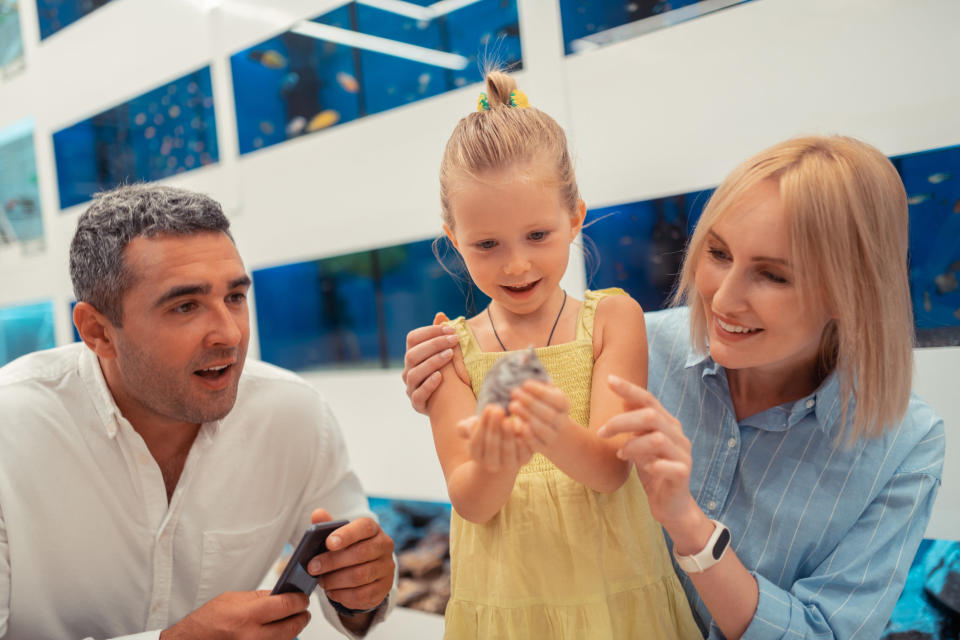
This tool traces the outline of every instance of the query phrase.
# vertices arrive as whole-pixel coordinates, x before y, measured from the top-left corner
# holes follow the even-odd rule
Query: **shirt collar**
[[[119,422],[123,417],[118,408],[106,382],[97,356],[92,350],[84,345],[80,353],[78,366],[80,378],[87,388],[91,399],[102,424],[103,429],[108,438],[114,438],[118,430]]]
[[[808,395],[791,403],[774,407],[744,421],[751,426],[766,430],[786,430],[813,412],[818,428],[828,434],[836,428],[842,412],[842,406],[838,375],[834,369],[823,381],[815,391]],[[729,401],[729,390],[724,369],[711,358],[708,353],[700,353],[691,348],[685,364],[685,368],[701,367],[701,377],[706,384],[708,377],[717,379],[707,384],[722,384],[723,391]],[[850,401],[847,414],[852,415],[854,401]],[[785,421],[782,416],[785,410],[788,414]],[[722,381],[716,378],[722,373]],[[780,417],[774,417],[778,412]]]
[[[105,435],[112,439],[116,437],[119,427],[123,423],[130,424],[119,410],[106,382],[97,355],[85,345],[81,351],[79,358],[79,374],[87,388],[102,425]],[[198,436],[213,439],[220,431],[224,419],[202,424]]]

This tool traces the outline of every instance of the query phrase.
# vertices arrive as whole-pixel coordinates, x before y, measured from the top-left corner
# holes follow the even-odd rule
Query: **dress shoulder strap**
[[[614,295],[628,295],[622,288],[612,287],[598,290],[586,290],[584,293],[584,299],[580,314],[580,321],[577,326],[577,340],[587,339],[592,340],[595,317],[597,307],[602,299]]]
[[[447,322],[446,324],[454,328],[458,337],[465,362],[482,352],[477,341],[469,327],[464,316],[461,316]]]

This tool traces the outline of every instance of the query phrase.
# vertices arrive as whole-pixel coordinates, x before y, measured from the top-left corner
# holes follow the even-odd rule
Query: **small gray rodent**
[[[525,380],[532,379],[547,382],[551,380],[546,368],[535,353],[534,347],[509,353],[498,360],[491,368],[482,385],[477,398],[477,411],[479,415],[487,404],[493,403],[499,405],[509,414],[509,405],[511,391],[522,384]]]

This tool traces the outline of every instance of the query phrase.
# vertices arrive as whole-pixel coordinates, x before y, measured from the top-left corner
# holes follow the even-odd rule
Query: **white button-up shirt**
[[[234,409],[222,421],[202,424],[169,504],[161,472],[139,434],[121,414],[108,390],[96,357],[82,342],[26,356],[0,369],[0,637],[10,640],[105,638],[136,634],[136,638],[157,638],[159,633],[223,591],[256,589],[287,542],[295,544],[308,525],[311,511],[322,506],[336,518],[371,516],[360,483],[351,470],[342,436],[327,404],[310,385],[292,373],[253,360],[245,364]],[[337,629],[350,636],[318,589],[324,614]]]

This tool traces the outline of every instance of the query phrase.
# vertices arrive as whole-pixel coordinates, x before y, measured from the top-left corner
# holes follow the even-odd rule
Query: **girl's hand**
[[[568,421],[569,401],[565,394],[555,385],[529,380],[513,391],[510,406],[511,414],[516,416],[521,422],[530,445],[537,450],[547,449],[555,444],[559,438],[561,427]]]
[[[689,481],[692,463],[691,444],[683,433],[681,423],[665,409],[651,393],[643,388],[611,375],[609,379],[609,387],[624,400],[626,410],[607,421],[597,432],[602,438],[624,433],[632,434],[618,452],[618,457],[633,462],[646,492],[652,514],[669,532],[694,518],[700,510],[689,491]]]
[[[471,458],[489,473],[498,473],[502,471],[516,471],[532,457],[533,451],[518,432],[514,420],[506,417],[504,410],[499,405],[488,405],[479,417],[473,416],[457,423],[459,434],[468,440],[468,452]]]

